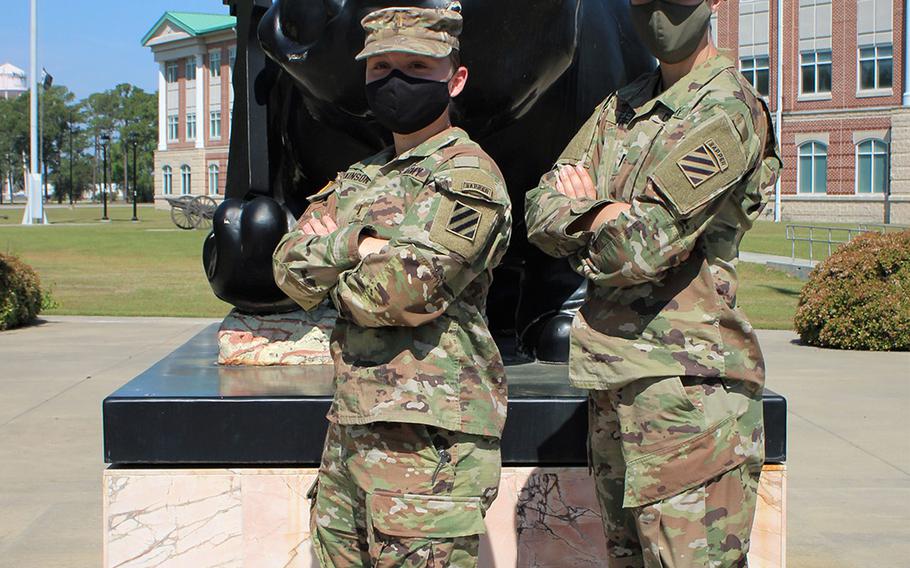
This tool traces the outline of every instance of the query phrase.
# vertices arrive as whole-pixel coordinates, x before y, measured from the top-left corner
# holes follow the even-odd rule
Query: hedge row
[[[803,343],[821,347],[882,351],[899,351],[910,350],[910,230],[883,234],[865,234],[842,246],[814,270],[802,291],[794,323]]]
[[[35,319],[42,307],[44,297],[41,290],[39,277],[35,271],[16,257],[0,253],[0,331],[26,324]]]

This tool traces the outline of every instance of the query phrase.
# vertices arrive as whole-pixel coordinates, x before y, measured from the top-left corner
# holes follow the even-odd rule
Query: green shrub
[[[833,255],[816,267],[802,291],[794,321],[796,329],[804,343],[821,347],[883,351],[910,351],[910,230],[883,234],[865,234],[840,247]]]
[[[13,256],[0,253],[0,330],[12,328],[31,322],[37,316],[46,300],[41,291],[39,278],[36,272],[29,266]]]

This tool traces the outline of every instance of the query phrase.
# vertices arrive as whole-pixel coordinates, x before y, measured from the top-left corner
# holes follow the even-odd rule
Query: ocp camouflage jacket
[[[694,69],[686,77],[656,96],[661,79],[659,70],[641,77],[603,102],[558,159],[557,165],[582,163],[596,184],[598,200],[573,200],[555,191],[557,168],[544,175],[539,186],[526,196],[526,217],[530,241],[552,256],[567,257],[574,269],[589,280],[587,299],[574,321],[571,338],[570,377],[576,387],[613,390],[640,378],[670,376],[725,377],[763,384],[764,362],[753,328],[738,307],[736,265],[740,240],[763,209],[781,166],[768,110],[760,97],[727,57],[717,56]],[[568,226],[592,208],[611,202],[631,203],[631,210],[591,232],[566,233]]]
[[[340,228],[326,237],[308,236],[298,229],[286,235],[274,253],[274,274],[279,287],[305,309],[311,309],[329,297],[340,313],[330,341],[336,374],[336,393],[328,419],[345,424],[361,424],[379,421],[420,423],[479,435],[500,436],[506,415],[507,389],[503,363],[485,320],[486,297],[493,271],[507,248],[511,228],[510,203],[503,178],[493,161],[461,129],[450,128],[396,158],[391,148],[349,168],[315,197],[297,226],[310,217],[331,215]],[[357,249],[362,233],[390,240],[382,252],[361,258]]]

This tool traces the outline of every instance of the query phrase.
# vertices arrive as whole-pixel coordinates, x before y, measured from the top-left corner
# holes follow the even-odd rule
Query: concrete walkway
[[[741,251],[738,258],[743,262],[761,264],[774,269],[782,271],[802,280],[808,280],[810,274],[819,261],[776,255]]]
[[[0,568],[97,568],[101,562],[101,475],[102,469],[100,404],[104,397],[195,334],[212,320],[149,318],[50,317],[40,326],[0,333]],[[894,568],[910,566],[910,438],[906,434],[910,420],[910,353],[836,352],[798,346],[791,332],[760,332],[769,367],[769,387],[786,396],[789,404],[789,568]]]
[[[739,254],[740,261],[744,262],[762,264],[790,264],[796,266],[811,268],[817,265],[819,261],[799,258],[792,258],[787,256],[775,255],[760,253],[741,251]]]

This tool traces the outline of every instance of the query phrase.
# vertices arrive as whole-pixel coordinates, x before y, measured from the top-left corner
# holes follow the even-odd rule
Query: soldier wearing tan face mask
[[[527,194],[526,217],[530,241],[552,256],[567,258],[576,271],[588,279],[587,299],[574,320],[571,338],[570,379],[575,386],[589,390],[589,440],[591,461],[604,518],[610,568],[743,567],[746,562],[764,448],[761,392],[764,381],[764,363],[754,330],[738,307],[736,266],[739,241],[763,209],[781,166],[768,108],[730,59],[718,53],[709,35],[709,21],[721,0],[631,0],[632,24],[660,63],[659,69],[618,90],[599,106],[536,189]]]

